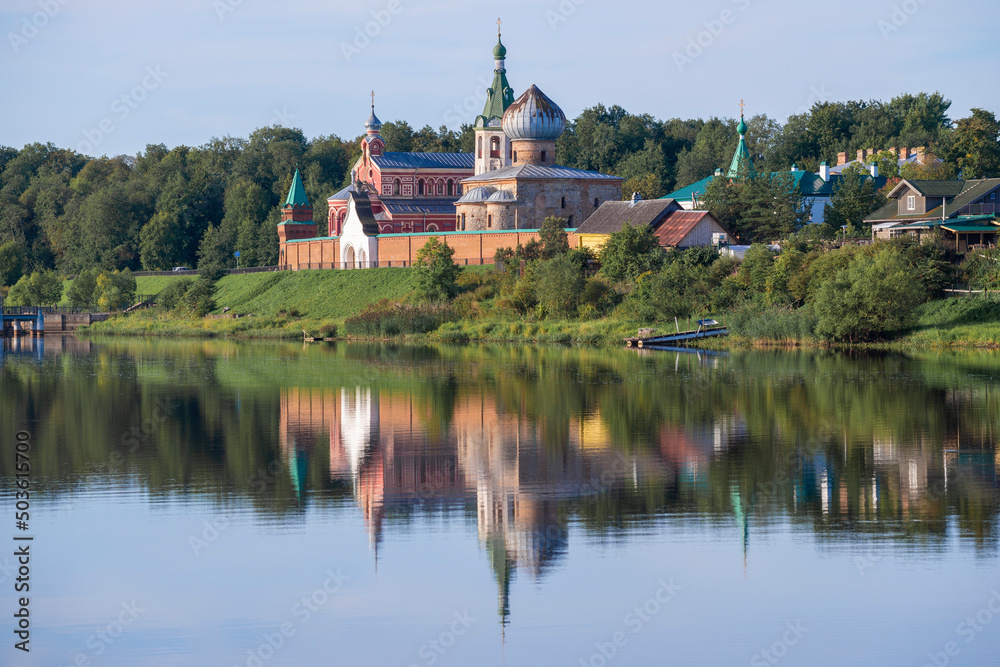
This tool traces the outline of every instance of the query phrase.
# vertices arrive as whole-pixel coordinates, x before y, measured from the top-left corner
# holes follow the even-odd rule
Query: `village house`
[[[712,245],[728,245],[736,241],[708,211],[687,211],[675,200],[656,199],[652,200],[640,200],[634,195],[631,201],[606,202],[576,230],[577,247],[598,250],[607,240],[611,234],[619,231],[627,224],[650,227],[663,248],[683,248]]]
[[[888,194],[889,201],[885,206],[866,217],[865,222],[871,225],[873,238],[887,239],[907,235],[922,239],[936,234],[958,252],[966,252],[970,246],[995,244],[998,227],[996,220],[998,192],[1000,192],[1000,179],[954,180],[911,180],[903,179]]]

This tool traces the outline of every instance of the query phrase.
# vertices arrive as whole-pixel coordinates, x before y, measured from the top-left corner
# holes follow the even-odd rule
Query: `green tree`
[[[140,233],[140,255],[143,268],[150,271],[166,270],[184,261],[185,248],[186,244],[184,231],[178,215],[174,213],[161,211],[155,214],[151,220],[142,229]]]
[[[94,294],[98,306],[104,311],[115,311],[127,308],[134,303],[137,287],[135,279],[130,270],[126,268],[123,272],[116,271],[101,274],[97,277]]]
[[[664,194],[660,185],[660,179],[654,174],[648,173],[641,176],[632,177],[625,181],[622,191],[623,200],[627,200],[631,199],[632,193],[637,192],[641,199],[645,200],[658,198]]]
[[[74,307],[90,306],[95,304],[95,293],[99,271],[97,268],[91,268],[80,272],[75,278],[67,289],[66,294],[67,298]]]
[[[417,285],[418,295],[425,300],[434,301],[443,301],[452,298],[457,290],[456,282],[461,270],[457,264],[453,261],[454,249],[437,237],[431,237],[417,253],[416,260],[418,274]]]
[[[546,259],[552,258],[558,255],[569,252],[568,235],[565,230],[566,219],[554,216],[550,216],[545,219],[539,232],[539,238],[542,245],[542,257]]]
[[[645,272],[657,270],[663,264],[665,252],[651,228],[645,225],[632,225],[629,220],[619,231],[611,233],[599,253],[601,266],[600,273],[612,281],[616,282],[626,280],[632,281]]]
[[[0,287],[14,285],[22,277],[24,269],[24,250],[16,241],[8,241],[0,246]]]
[[[844,169],[842,176],[834,186],[834,192],[829,203],[824,206],[824,221],[829,233],[839,232],[842,226],[848,226],[855,235],[862,230],[864,218],[886,204],[885,195],[875,189],[873,179],[855,169]]]
[[[818,320],[815,333],[829,340],[855,342],[876,340],[888,333],[897,331],[911,324],[916,306],[925,298],[925,291],[904,257],[892,248],[882,248],[873,257],[859,253],[846,269],[839,271],[821,285],[814,305]]]
[[[966,180],[1000,176],[1000,124],[992,112],[977,108],[972,108],[972,116],[958,120],[954,135],[953,155],[955,162]]]
[[[52,271],[34,272],[30,275],[23,276],[10,290],[7,301],[10,306],[44,306],[55,305],[62,299],[63,289],[62,280]]]

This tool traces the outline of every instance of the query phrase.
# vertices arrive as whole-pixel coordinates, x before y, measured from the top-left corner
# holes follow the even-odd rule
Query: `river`
[[[4,540],[30,536],[30,654],[17,649],[17,559],[11,546],[0,551],[4,628],[3,665],[401,665],[818,665],[993,665],[1000,654],[1000,564],[998,560],[1000,357],[992,353],[946,353],[916,356],[811,352],[700,353],[501,346],[432,347],[388,345],[59,339],[6,341],[0,364],[0,439]],[[30,458],[30,524],[14,527],[17,443]]]

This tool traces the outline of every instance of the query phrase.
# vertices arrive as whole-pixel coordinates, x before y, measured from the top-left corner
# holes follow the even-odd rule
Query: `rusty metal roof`
[[[670,212],[659,225],[654,228],[653,233],[659,240],[660,245],[675,247],[701,222],[706,218],[715,219],[709,211],[694,211],[676,210]]]

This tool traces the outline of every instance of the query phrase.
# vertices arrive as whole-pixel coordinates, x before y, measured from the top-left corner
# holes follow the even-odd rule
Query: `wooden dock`
[[[656,331],[649,329],[640,331],[640,336],[624,338],[626,347],[665,347],[701,339],[728,335],[728,327],[721,325],[716,320],[699,320],[697,330],[679,331],[668,334],[654,335]]]

